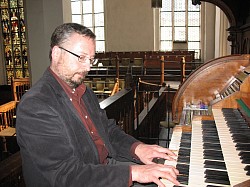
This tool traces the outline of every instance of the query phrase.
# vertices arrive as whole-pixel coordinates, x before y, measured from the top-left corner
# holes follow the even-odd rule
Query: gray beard
[[[84,77],[78,81],[74,81],[70,78],[66,79],[63,80],[72,88],[76,88],[83,83],[85,78],[88,73],[86,73]]]
[[[83,83],[84,79],[81,79],[81,80],[77,82],[75,81],[70,80],[66,80],[66,83],[72,88],[76,88]]]

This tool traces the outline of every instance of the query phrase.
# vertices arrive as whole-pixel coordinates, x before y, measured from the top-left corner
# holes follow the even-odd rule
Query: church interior
[[[250,0],[145,0],[141,1],[125,0],[108,0],[103,2],[103,26],[95,27],[97,35],[100,38],[95,56],[98,60],[97,64],[92,66],[84,82],[98,96],[100,107],[106,111],[108,118],[115,119],[118,126],[125,132],[146,143],[161,145],[175,151],[178,156],[176,167],[185,174],[181,175],[179,179],[183,186],[230,186],[241,187],[250,186],[250,51]],[[59,0],[43,0],[39,1],[29,0],[0,0],[1,20],[0,55],[0,187],[14,186],[21,187],[25,186],[22,175],[22,164],[15,132],[16,111],[21,98],[39,79],[49,64],[49,48],[50,36],[56,26],[63,23],[76,21],[78,13],[74,14],[74,7],[85,0],[73,0],[69,1]],[[184,22],[167,19],[172,14],[176,16],[181,15],[198,15],[198,21],[194,21],[189,17]],[[205,167],[209,168],[207,173],[202,174],[204,180],[197,181],[197,173],[203,173]],[[230,121],[242,120],[243,122],[230,125]],[[174,5],[186,8],[175,11]],[[219,154],[223,154],[224,161],[218,160]],[[163,179],[165,186],[174,186]],[[188,12],[188,7],[193,10],[192,14]],[[213,148],[220,146],[219,152]],[[103,28],[104,35],[98,29]],[[219,171],[215,166],[222,167]],[[191,35],[196,30],[198,34]],[[198,159],[204,157],[212,159]],[[164,13],[167,17],[162,19]],[[98,0],[88,0],[93,2]]]

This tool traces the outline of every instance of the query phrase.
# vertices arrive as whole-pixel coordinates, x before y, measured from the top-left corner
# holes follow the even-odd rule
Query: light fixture
[[[151,0],[151,7],[154,8],[162,8],[162,0]]]

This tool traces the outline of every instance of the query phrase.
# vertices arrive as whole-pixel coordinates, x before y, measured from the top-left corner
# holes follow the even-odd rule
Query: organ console
[[[250,185],[250,55],[231,55],[207,62],[200,67],[185,80],[179,88],[173,100],[172,111],[173,119],[178,125],[174,128],[169,148],[177,154],[176,161],[167,161],[163,164],[174,165],[180,172],[178,179],[182,186],[195,187],[249,187]],[[160,180],[167,186],[175,186],[165,179]]]

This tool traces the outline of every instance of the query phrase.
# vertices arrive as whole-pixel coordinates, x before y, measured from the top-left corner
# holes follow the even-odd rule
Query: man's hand
[[[160,146],[156,145],[140,144],[135,148],[135,154],[137,155],[141,162],[143,162],[145,164],[154,164],[152,160],[155,158],[162,158],[168,160],[175,160],[172,158],[176,156],[173,152],[166,148],[164,148]]]
[[[136,181],[140,183],[148,183],[153,182],[159,186],[160,187],[165,187],[165,186],[160,180],[160,178],[164,178],[173,183],[176,185],[180,185],[180,184],[176,179],[176,178],[179,173],[177,169],[171,166],[164,165],[160,164],[151,164],[149,165],[132,165],[131,168],[132,177],[132,181]]]

